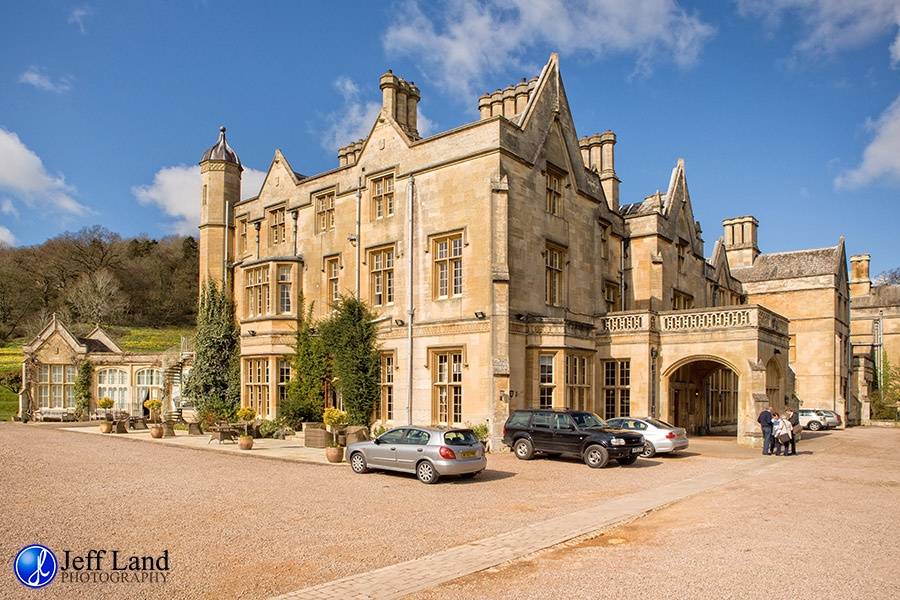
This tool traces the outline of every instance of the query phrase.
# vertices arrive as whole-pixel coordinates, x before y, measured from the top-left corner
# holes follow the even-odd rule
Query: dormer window
[[[679,243],[677,247],[678,255],[678,264],[679,272],[684,272],[685,270],[688,247],[688,243]]]
[[[548,167],[546,174],[546,204],[545,209],[547,213],[559,216],[561,213],[561,192],[563,185],[563,177],[561,173]]]
[[[276,245],[285,241],[286,237],[285,214],[285,210],[283,207],[270,211],[269,216],[269,241],[270,245]]]

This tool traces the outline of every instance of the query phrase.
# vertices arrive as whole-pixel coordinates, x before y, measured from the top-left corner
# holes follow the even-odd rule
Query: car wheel
[[[521,460],[529,460],[533,458],[534,452],[533,445],[530,440],[524,438],[517,441],[514,445],[514,451],[517,458]]]
[[[811,421],[808,426],[811,431],[818,431],[822,428],[822,424],[820,422],[816,421]]]
[[[583,458],[585,464],[592,468],[601,468],[605,466],[609,459],[608,451],[600,445],[591,445],[584,451]]]
[[[363,474],[369,471],[364,455],[360,452],[356,452],[351,455],[350,460],[350,464],[353,471],[358,474]]]
[[[618,464],[623,466],[627,466],[631,465],[635,463],[638,457],[637,455],[632,455],[625,458],[620,458],[616,459]]]
[[[433,484],[437,482],[439,478],[439,475],[432,464],[426,460],[423,460],[417,465],[416,474],[420,482],[427,484]]]
[[[652,458],[656,453],[655,448],[652,443],[648,441],[644,443],[643,449],[640,455],[643,458]]]

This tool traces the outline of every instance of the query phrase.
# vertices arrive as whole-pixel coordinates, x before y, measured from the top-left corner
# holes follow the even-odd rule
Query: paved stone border
[[[199,451],[212,452],[221,455],[246,457],[323,466],[348,468],[347,463],[329,463],[324,455],[324,450],[299,447],[295,443],[269,439],[255,441],[253,449],[248,451],[240,450],[236,444],[210,444],[208,435],[198,436],[178,435],[174,438],[165,438],[155,439],[150,437],[149,431],[131,432],[124,434],[104,434],[99,431],[99,426],[90,428],[84,427],[58,428],[63,431],[99,436],[108,439],[125,440]]]
[[[579,538],[595,536],[613,527],[696,494],[720,487],[743,477],[777,466],[772,458],[760,457],[729,469],[706,474],[658,487],[617,497],[588,508],[415,559],[277,596],[274,600],[317,600],[334,599],[385,600],[399,598],[483,570],[494,567]]]

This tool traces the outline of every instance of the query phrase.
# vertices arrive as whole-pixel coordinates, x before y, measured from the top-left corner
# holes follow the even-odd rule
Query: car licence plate
[[[464,451],[460,453],[462,457],[465,458],[475,457],[477,452],[473,451]]]
[[[632,449],[632,453],[640,453],[642,449],[642,448],[637,447],[639,448],[634,448]]]

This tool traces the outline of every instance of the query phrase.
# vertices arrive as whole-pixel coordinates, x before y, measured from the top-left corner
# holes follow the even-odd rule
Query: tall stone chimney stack
[[[600,135],[601,162],[599,171],[601,184],[610,206],[611,210],[616,211],[619,206],[619,187],[620,181],[616,175],[614,161],[614,147],[616,143],[616,134],[610,130],[607,130]]]
[[[853,297],[866,296],[870,294],[872,285],[870,277],[870,254],[855,255],[850,257],[850,280],[849,285],[851,298]]]
[[[394,75],[389,69],[380,79],[380,87],[382,91],[383,107],[383,113],[394,119],[400,127],[413,139],[419,139],[417,128],[417,106],[421,97],[419,88],[412,82],[408,82]]]
[[[748,215],[724,220],[723,224],[724,232],[724,246],[728,263],[730,268],[751,267],[760,253],[758,246],[758,221],[752,216]]]
[[[614,148],[616,141],[616,136],[614,132],[608,130],[600,134],[596,134],[579,139],[579,144],[583,161],[586,167],[598,173],[603,190],[611,210],[616,211],[619,206],[619,187],[620,181],[616,175],[614,160]]]

